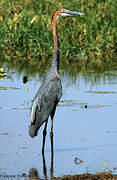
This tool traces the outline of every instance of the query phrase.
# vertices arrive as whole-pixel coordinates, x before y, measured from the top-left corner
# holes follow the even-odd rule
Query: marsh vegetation
[[[61,56],[67,64],[71,63],[75,61],[79,64],[87,63],[94,64],[98,64],[99,67],[101,63],[108,63],[117,61],[116,59],[117,51],[117,5],[116,1],[109,0],[105,1],[89,0],[91,1],[80,0],[79,2],[75,0],[67,1],[59,1],[59,2],[55,0],[51,1],[49,0],[45,1],[29,0],[22,0],[19,2],[18,0],[8,1],[1,0],[0,3],[0,51],[1,57],[3,61],[7,60],[8,61],[29,60],[30,64],[34,65],[41,61],[43,65],[46,61],[52,57],[53,49],[53,40],[51,32],[51,18],[56,9],[61,8],[65,8],[76,11],[84,12],[86,14],[84,16],[76,18],[64,18],[58,21],[58,28],[60,40],[61,50]]]

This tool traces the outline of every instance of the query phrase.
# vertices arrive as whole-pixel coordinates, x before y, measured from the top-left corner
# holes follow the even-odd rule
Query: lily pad
[[[66,106],[77,106],[78,104],[78,106],[82,105],[86,105],[88,103],[77,102],[77,100],[64,100],[60,101],[60,102],[57,106],[63,107]]]
[[[3,73],[4,72],[4,68],[2,66],[0,69],[0,73]]]
[[[8,76],[8,73],[4,71],[4,68],[2,66],[0,69],[0,77]]]
[[[11,87],[0,87],[0,90],[6,90],[11,89],[16,90],[21,88]]]
[[[80,108],[93,109],[106,107],[110,107],[110,105],[88,105],[86,108],[85,106],[83,107]]]
[[[117,93],[117,92],[113,91],[86,91],[84,92],[88,93],[101,94],[108,94]]]
[[[1,77],[6,76],[9,74],[5,72],[1,73],[3,72],[0,72],[0,76],[3,76]]]
[[[66,104],[58,104],[57,106],[61,107],[68,106],[72,106],[74,105]]]
[[[5,168],[0,168],[0,170],[4,171],[5,170],[7,169]]]
[[[28,91],[28,88],[25,88],[25,91]]]
[[[8,90],[8,88],[6,87],[0,87],[0,90]]]
[[[26,107],[28,108],[16,107],[12,107],[12,109],[17,110],[30,110],[30,108]]]
[[[60,102],[64,103],[67,102],[76,102],[76,100],[61,100]]]

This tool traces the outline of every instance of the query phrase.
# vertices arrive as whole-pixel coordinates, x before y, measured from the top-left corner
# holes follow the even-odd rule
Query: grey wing
[[[32,105],[30,114],[30,118],[31,124],[35,123],[38,124],[38,128],[42,125],[44,121],[48,119],[49,116],[53,109],[54,105],[58,103],[62,95],[62,89],[61,82],[59,81],[49,81],[49,82],[41,87],[37,93]],[[37,121],[39,122],[36,122]]]
[[[52,111],[54,106],[57,105],[62,95],[62,88],[60,80],[56,80],[58,81],[52,81],[46,86],[48,86],[47,90],[44,94],[44,96],[42,104],[43,108],[42,108],[44,112],[45,112],[49,115],[48,116],[50,115]]]
[[[30,121],[29,130],[29,134],[32,138],[36,136],[38,131],[40,127],[43,123],[44,122],[43,119],[46,120],[46,116],[45,118],[46,114],[42,111],[42,104],[44,96],[43,95],[41,92],[41,88],[40,88],[36,95],[36,97],[35,97],[33,102],[32,105],[30,113]]]
[[[38,107],[38,98],[37,95],[34,99],[34,100],[31,107],[30,116],[30,123],[33,123],[35,119],[36,112]]]

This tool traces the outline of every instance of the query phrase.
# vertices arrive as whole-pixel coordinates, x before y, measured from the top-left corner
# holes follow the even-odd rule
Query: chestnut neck
[[[58,13],[60,12],[56,12],[53,16],[51,27],[52,27],[52,31],[54,43],[54,51],[52,63],[52,69],[53,67],[56,71],[57,70],[58,73],[59,71],[59,65],[60,51],[59,45],[58,34],[56,27],[56,22],[59,15]]]

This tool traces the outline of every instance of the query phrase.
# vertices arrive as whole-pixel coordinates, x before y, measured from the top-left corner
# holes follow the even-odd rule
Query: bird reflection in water
[[[45,155],[46,154],[42,153],[43,167],[43,172],[44,178],[45,180],[49,179],[53,180],[54,179],[53,174],[53,135],[51,138],[51,159],[50,174],[50,178],[48,178],[47,173],[46,162],[45,157]],[[31,168],[29,171],[29,180],[40,180],[43,179],[39,177],[39,174],[36,168]]]

